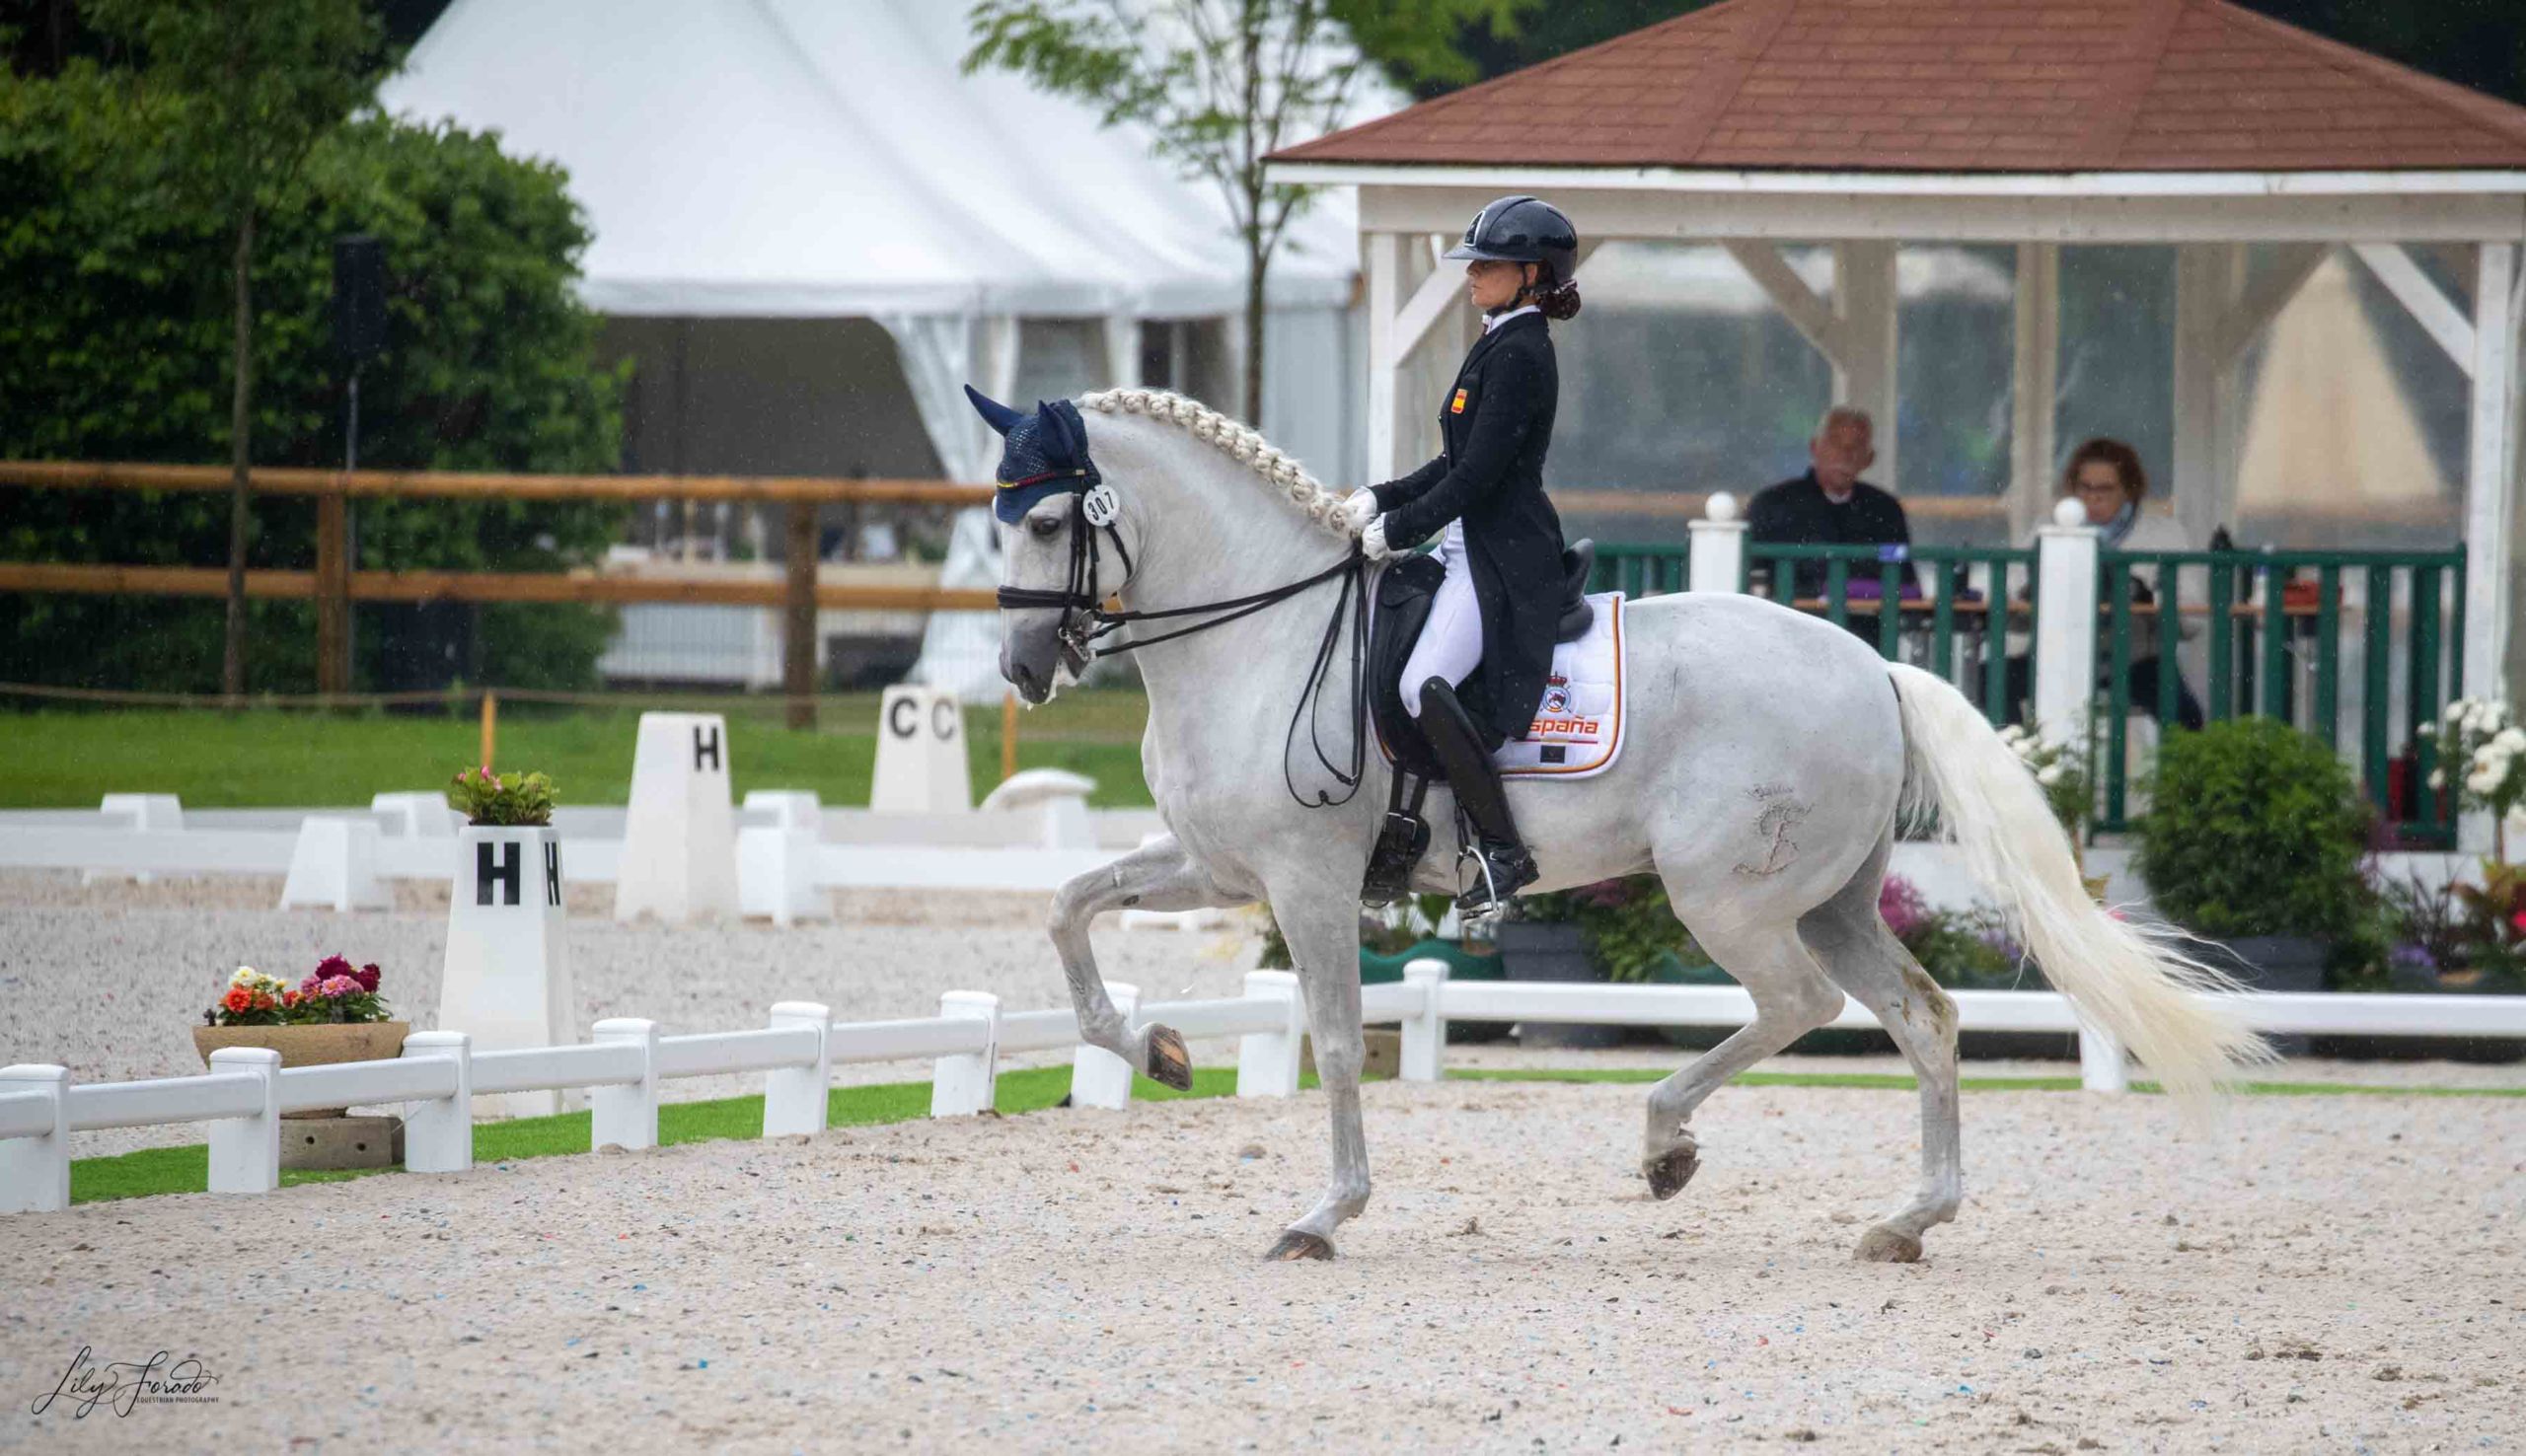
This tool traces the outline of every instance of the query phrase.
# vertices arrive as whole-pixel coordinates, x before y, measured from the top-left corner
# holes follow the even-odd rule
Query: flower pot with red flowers
[[[206,1064],[215,1051],[235,1047],[264,1048],[277,1053],[284,1067],[397,1058],[409,1029],[409,1023],[392,1017],[379,993],[380,968],[373,963],[356,967],[339,955],[328,957],[296,984],[241,966],[191,1036]],[[346,1107],[284,1113],[293,1125],[282,1137],[282,1166],[293,1168],[346,1168],[392,1166],[397,1155],[401,1120],[390,1118],[349,1118]]]

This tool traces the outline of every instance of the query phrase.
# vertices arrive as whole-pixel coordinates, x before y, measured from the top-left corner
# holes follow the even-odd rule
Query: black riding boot
[[[1460,813],[1474,826],[1477,843],[1467,851],[1477,862],[1477,881],[1456,898],[1460,912],[1483,913],[1502,906],[1515,892],[1537,879],[1537,868],[1518,836],[1498,773],[1476,728],[1449,684],[1434,676],[1421,687],[1419,725],[1448,777]]]

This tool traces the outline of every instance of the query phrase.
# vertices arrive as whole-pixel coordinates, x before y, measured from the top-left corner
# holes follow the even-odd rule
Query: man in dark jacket
[[[1874,460],[1872,419],[1865,410],[1838,404],[1825,411],[1810,444],[1811,468],[1805,474],[1767,487],[1755,495],[1748,510],[1748,537],[1751,544],[1909,546],[1908,524],[1902,506],[1893,494],[1858,478]],[[1822,560],[1793,562],[1796,597],[1809,600],[1823,595],[1826,571]],[[1902,582],[1917,589],[1912,563],[1904,562]],[[1853,578],[1873,579],[1873,568],[1853,567]],[[1869,637],[1876,637],[1874,623],[1853,623]]]

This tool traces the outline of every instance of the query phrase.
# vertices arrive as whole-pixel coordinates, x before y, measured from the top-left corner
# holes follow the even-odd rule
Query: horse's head
[[[1120,584],[1124,563],[1103,558],[1093,538],[1112,521],[1115,498],[1089,458],[1085,428],[1077,408],[1066,400],[1040,403],[1030,414],[999,403],[968,387],[966,393],[978,412],[1004,439],[994,511],[1002,529],[1004,561],[1000,592],[1003,627],[1000,663],[1003,677],[1031,704],[1050,698],[1065,668],[1074,676],[1085,666],[1084,613]]]

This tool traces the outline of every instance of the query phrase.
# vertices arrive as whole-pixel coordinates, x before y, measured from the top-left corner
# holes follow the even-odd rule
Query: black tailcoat
[[[1505,738],[1526,738],[1549,672],[1563,596],[1561,523],[1542,486],[1542,469],[1553,429],[1557,400],[1557,365],[1545,319],[1529,313],[1499,324],[1475,342],[1441,404],[1444,453],[1409,475],[1374,487],[1390,546],[1398,551],[1434,537],[1459,516],[1484,630],[1482,723]]]

